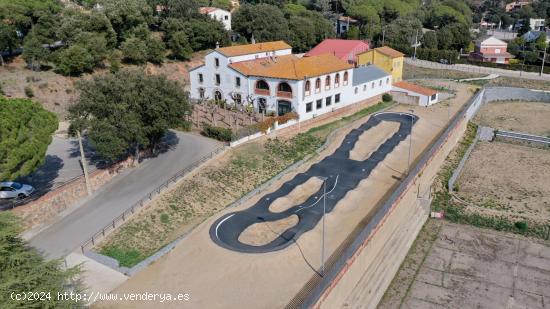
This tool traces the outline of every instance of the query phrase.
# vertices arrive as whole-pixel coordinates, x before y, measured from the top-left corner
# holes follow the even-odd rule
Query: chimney
[[[216,43],[216,49],[219,49],[220,46],[218,40]]]
[[[251,44],[256,44],[256,42],[254,36],[255,35],[252,35],[251,40]]]

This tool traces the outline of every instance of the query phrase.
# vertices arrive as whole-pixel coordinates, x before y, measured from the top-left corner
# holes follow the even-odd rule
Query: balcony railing
[[[269,89],[262,89],[256,88],[255,90],[255,94],[262,95],[268,95],[266,96],[270,95],[270,93]]]
[[[279,97],[288,98],[292,98],[292,92],[282,91],[277,91],[277,96]]]

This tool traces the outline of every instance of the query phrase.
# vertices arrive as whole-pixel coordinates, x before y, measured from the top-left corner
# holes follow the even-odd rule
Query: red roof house
[[[369,46],[368,42],[357,40],[331,39],[326,39],[320,43],[306,54],[304,56],[313,56],[330,53],[341,59],[350,62],[348,63],[356,64],[357,60],[357,55],[365,52],[369,50]]]

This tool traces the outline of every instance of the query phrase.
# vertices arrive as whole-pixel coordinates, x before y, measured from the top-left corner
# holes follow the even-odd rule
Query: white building
[[[224,26],[227,31],[231,31],[231,13],[228,11],[219,8],[211,7],[201,7],[199,10],[201,14],[208,14],[211,18],[219,21],[223,23]]]
[[[539,18],[541,19],[530,18],[529,21],[530,29],[536,31],[545,31],[545,19]]]
[[[374,97],[391,90],[391,75],[373,65],[367,67],[355,68],[346,61],[342,60],[330,53],[302,58],[292,54],[290,46],[284,42],[279,41],[219,48],[206,55],[204,64],[190,71],[190,95],[192,99],[205,99],[226,100],[230,103],[252,102],[256,110],[263,112],[274,112],[279,115],[294,111],[299,115],[300,122],[327,112]]]
[[[392,89],[391,93],[395,101],[400,102],[398,103],[417,105],[426,107],[434,104],[438,102],[439,98],[437,91],[429,88],[424,87],[404,81],[399,81],[401,82],[394,83]]]

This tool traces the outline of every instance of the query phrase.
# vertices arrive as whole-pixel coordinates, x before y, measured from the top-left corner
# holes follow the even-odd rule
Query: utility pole
[[[322,233],[321,254],[321,276],[324,277],[325,273],[325,225],[326,205],[326,182],[328,178],[326,177],[320,177],[323,181],[323,206],[322,227]]]
[[[80,152],[81,156],[81,162],[83,169],[87,193],[89,195],[93,194],[92,193],[92,191],[88,173],[87,166],[87,162],[84,151],[83,146],[80,130],[77,130],[77,134],[79,145]]]
[[[408,159],[407,176],[410,172],[411,159],[412,143],[412,131],[414,116],[412,115],[410,115],[411,121],[410,125],[409,140],[409,144]],[[412,113],[414,113],[414,110],[408,110]]]
[[[545,48],[543,52],[542,64],[540,74],[541,77],[544,73],[544,68],[546,56],[546,51],[548,47],[546,45]],[[543,35],[542,33],[541,35]]]
[[[413,60],[416,60],[417,47],[421,45],[422,44],[418,42],[418,29],[416,32],[415,38],[415,42],[412,46],[414,47],[414,51]]]
[[[525,59],[525,43],[523,43],[522,46],[522,55],[523,59],[522,63],[522,67],[520,71],[520,76],[522,76],[522,73],[524,69]]]

